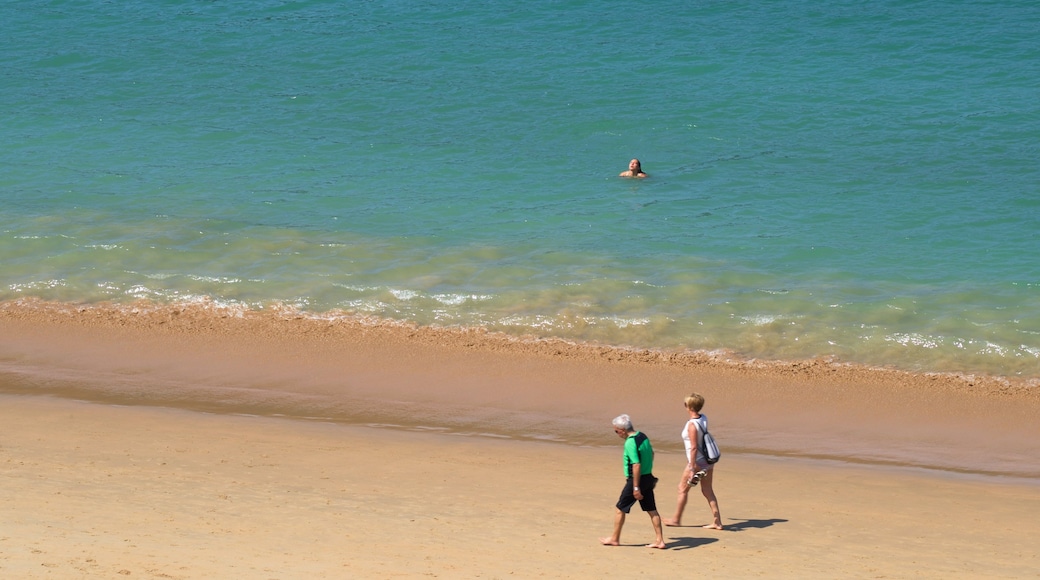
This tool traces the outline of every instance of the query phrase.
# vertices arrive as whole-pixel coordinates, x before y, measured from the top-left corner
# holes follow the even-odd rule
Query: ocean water
[[[1040,377],[1040,23],[1040,5],[1022,0],[930,2],[904,0],[758,3],[662,1],[646,8],[609,0],[458,3],[443,1],[28,1],[0,3],[0,299],[38,298],[71,302],[203,302],[225,309],[293,308],[318,317],[341,313],[643,348],[711,350],[771,361],[814,357],[911,370]],[[637,156],[651,177],[640,181],[616,177]]]

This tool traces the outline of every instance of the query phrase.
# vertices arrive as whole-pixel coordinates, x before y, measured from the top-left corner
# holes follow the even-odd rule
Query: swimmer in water
[[[638,178],[644,178],[648,175],[642,171],[640,161],[637,159],[632,159],[629,164],[629,169],[619,174],[619,177]]]

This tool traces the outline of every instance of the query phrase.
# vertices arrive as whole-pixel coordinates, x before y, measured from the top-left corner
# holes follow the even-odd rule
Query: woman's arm
[[[697,424],[694,420],[687,423],[687,435],[691,443],[690,456],[688,457],[689,465],[692,468],[696,467],[696,458],[699,448],[700,448],[697,435],[698,431]]]

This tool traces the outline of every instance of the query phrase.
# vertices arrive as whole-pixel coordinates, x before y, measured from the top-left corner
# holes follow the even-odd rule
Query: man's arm
[[[638,500],[644,499],[642,493],[639,487],[639,483],[641,478],[641,463],[635,463],[631,466],[633,481],[633,496]]]

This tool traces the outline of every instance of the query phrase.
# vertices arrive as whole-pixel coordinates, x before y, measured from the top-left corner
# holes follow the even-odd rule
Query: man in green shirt
[[[627,515],[633,505],[638,501],[642,510],[649,514],[656,536],[655,542],[646,547],[665,549],[661,519],[657,510],[653,491],[658,479],[652,475],[654,453],[648,437],[634,429],[628,415],[620,415],[613,420],[614,431],[625,440],[623,456],[626,482],[616,506],[616,512],[612,536],[600,540],[603,545],[614,546],[620,545],[620,534]]]

